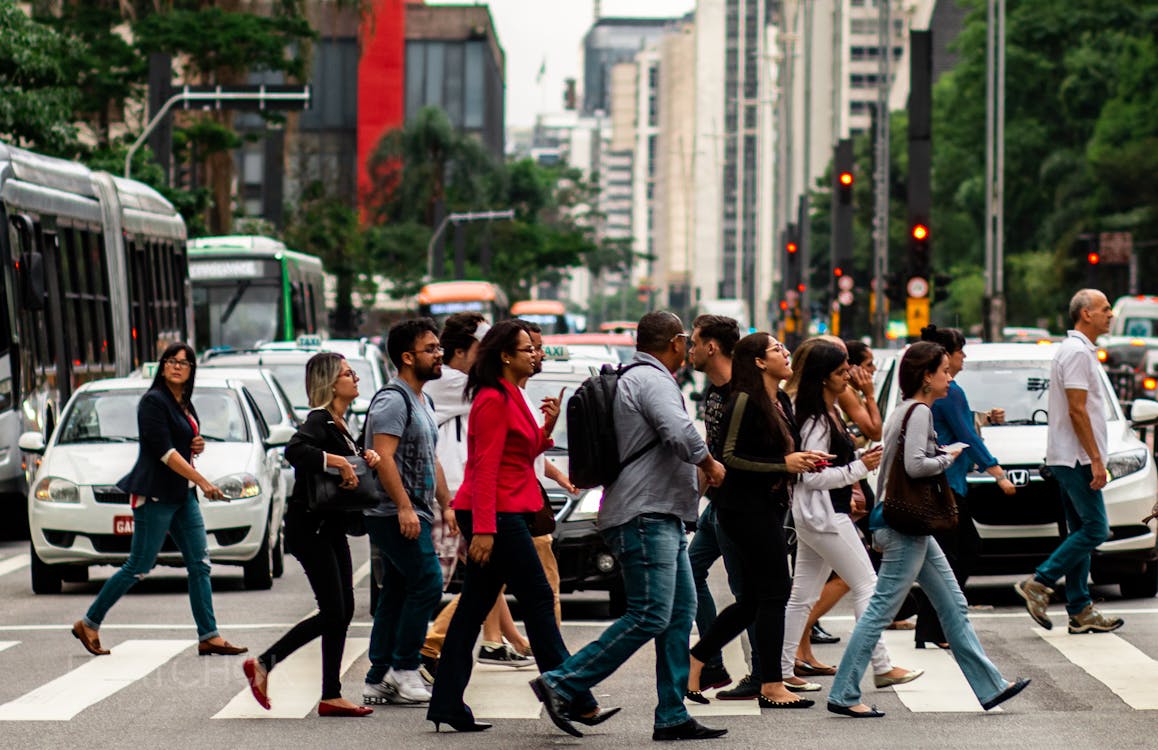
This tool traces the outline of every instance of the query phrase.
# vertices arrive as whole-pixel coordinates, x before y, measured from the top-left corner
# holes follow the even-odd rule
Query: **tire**
[[[30,566],[31,582],[33,593],[38,595],[49,594],[60,594],[62,590],[62,579],[59,566],[50,565],[42,561],[38,556],[30,542],[30,555],[31,561]]]
[[[61,566],[60,575],[61,579],[65,582],[72,583],[87,583],[89,580],[89,567],[86,565],[69,565],[65,566]]]
[[[1119,586],[1121,594],[1124,598],[1141,598],[1146,599],[1155,597],[1158,592],[1158,562],[1149,562],[1143,572],[1135,575],[1125,576],[1120,580]]]
[[[624,589],[623,584],[620,582],[613,585],[609,591],[609,604],[608,608],[610,617],[614,618],[618,618],[624,615],[627,610],[627,606],[626,593]]]
[[[272,588],[273,578],[273,548],[270,543],[270,530],[267,523],[261,546],[253,559],[243,565],[243,580],[245,588],[249,590],[267,590]]]
[[[279,528],[276,542],[273,550],[272,567],[272,573],[274,578],[280,578],[284,575],[285,561],[284,521]]]

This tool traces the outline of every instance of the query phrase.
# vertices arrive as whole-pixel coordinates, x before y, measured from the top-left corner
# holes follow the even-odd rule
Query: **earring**
[[[504,365],[509,366],[511,362],[509,361],[511,360],[504,360]]]
[[[930,385],[926,383],[923,387],[922,389],[922,393],[928,395],[931,391],[931,387]]]

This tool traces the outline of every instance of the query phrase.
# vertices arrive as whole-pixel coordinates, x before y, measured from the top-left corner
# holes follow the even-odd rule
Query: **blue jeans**
[[[853,706],[861,702],[860,684],[872,651],[886,626],[892,621],[914,581],[918,581],[935,609],[954,657],[978,700],[983,703],[997,696],[1009,684],[986,656],[967,616],[968,606],[945,556],[934,538],[927,536],[908,536],[887,527],[874,532],[874,543],[883,550],[876,589],[864,613],[857,622],[847,645],[829,694],[829,701],[839,706]]]
[[[98,629],[109,609],[131,588],[152,570],[167,534],[171,536],[181,553],[187,570],[190,602],[200,642],[219,636],[213,609],[206,530],[194,490],[190,490],[184,502],[172,503],[147,500],[133,510],[134,526],[129,557],[119,570],[107,580],[83,619],[88,628]]]
[[[1091,489],[1092,473],[1090,466],[1078,464],[1072,467],[1052,465],[1048,467],[1058,481],[1062,491],[1062,500],[1069,534],[1048,558],[1035,570],[1035,579],[1051,588],[1064,574],[1066,580],[1067,613],[1075,616],[1091,603],[1088,583],[1092,552],[1110,537],[1108,522],[1102,492]]]
[[[658,705],[653,723],[656,728],[667,728],[686,722],[690,717],[684,705],[689,667],[688,644],[696,607],[695,587],[688,558],[683,522],[672,515],[645,514],[621,525],[602,530],[602,535],[619,562],[624,581],[627,611],[597,639],[569,658],[558,667],[541,675],[547,684],[566,699],[573,700],[613,673],[649,640],[655,640]]]
[[[695,619],[697,630],[701,637],[708,631],[717,616],[717,610],[707,580],[710,569],[717,560],[723,557],[729,588],[735,598],[743,588],[743,576],[735,543],[720,529],[714,503],[708,502],[697,523],[697,529],[688,547],[688,555],[696,588],[697,604]],[[751,651],[752,675],[760,675],[758,648],[754,623],[747,629]],[[704,666],[723,668],[722,654],[716,654]]]
[[[419,515],[420,527],[418,538],[411,540],[402,536],[397,516],[364,516],[368,533],[384,559],[383,576],[372,628],[368,653],[371,665],[364,681],[373,685],[382,681],[391,667],[400,670],[416,670],[420,662],[420,652],[430,618],[441,597],[443,584],[440,564],[434,550],[429,521]]]

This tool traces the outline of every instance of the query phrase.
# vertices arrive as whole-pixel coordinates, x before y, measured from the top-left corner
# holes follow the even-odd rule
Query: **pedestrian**
[[[305,371],[306,390],[311,412],[285,449],[286,460],[294,467],[296,480],[285,518],[286,543],[291,554],[298,559],[311,586],[318,607],[315,614],[299,622],[257,658],[248,660],[242,665],[254,697],[263,708],[269,709],[268,674],[282,661],[313,639],[321,637],[322,669],[322,691],[318,711],[320,715],[358,717],[373,713],[373,709],[353,704],[341,696],[341,664],[347,632],[354,612],[354,599],[351,556],[346,534],[347,511],[310,510],[306,497],[307,482],[326,469],[337,469],[344,487],[356,486],[358,480],[348,458],[360,454],[344,418],[350,405],[359,395],[357,374],[341,353],[321,352],[308,359]],[[368,467],[375,468],[380,460],[376,452],[369,449],[360,452]]]
[[[190,603],[198,632],[198,655],[237,655],[248,650],[226,642],[218,632],[213,608],[207,536],[196,493],[198,488],[207,500],[225,500],[223,492],[194,468],[195,457],[204,451],[205,442],[199,433],[199,419],[192,401],[196,370],[195,351],[187,343],[170,344],[161,355],[153,381],[139,403],[137,411],[139,451],[135,466],[116,485],[129,495],[134,521],[129,557],[119,570],[106,581],[84,617],[73,624],[72,633],[93,656],[111,653],[100,645],[99,629],[108,611],[125,593],[152,570],[167,535],[171,537],[179,549],[187,570]]]
[[[492,609],[504,583],[519,603],[539,670],[552,669],[569,656],[554,616],[554,598],[530,536],[529,519],[544,503],[534,471],[534,459],[553,444],[550,438],[559,416],[559,399],[547,398],[540,407],[546,418],[540,428],[518,390],[518,382],[532,375],[536,354],[529,335],[520,321],[508,320],[497,323],[483,339],[468,378],[466,396],[473,402],[468,423],[468,457],[463,482],[453,501],[458,524],[468,543],[468,556],[460,601],[448,628],[427,717],[438,731],[443,723],[463,733],[489,729],[491,724],[477,721],[463,699],[472,671],[472,648],[485,616]],[[589,723],[600,723],[619,709],[600,710],[590,691],[576,696],[575,705],[566,707]]]
[[[728,730],[707,728],[690,717],[684,704],[689,669],[688,642],[696,608],[695,587],[688,559],[684,524],[696,521],[698,492],[695,465],[705,472],[709,485],[718,486],[724,478],[724,467],[713,458],[686,411],[682,394],[673,376],[686,360],[686,333],[678,316],[664,310],[646,314],[639,320],[633,363],[640,364],[619,377],[613,408],[619,456],[629,456],[654,443],[605,487],[597,523],[600,533],[619,563],[626,595],[627,611],[593,642],[531,683],[554,724],[570,734],[582,736],[571,722],[579,719],[569,706],[620,667],[645,643],[655,640],[658,703],[654,718],[653,740],[707,739],[722,736]]]
[[[720,460],[722,443],[719,439],[721,419],[731,393],[732,351],[740,337],[737,321],[729,317],[714,315],[701,315],[694,320],[688,347],[689,360],[695,370],[704,373],[708,383],[701,396],[706,442],[715,459]],[[696,531],[688,547],[688,555],[696,587],[697,603],[695,621],[698,633],[705,634],[716,618],[717,610],[708,582],[709,571],[716,561],[723,558],[729,587],[735,597],[742,588],[742,570],[733,544],[719,528],[716,507],[711,501],[719,489],[709,487],[706,492],[707,500],[696,524]],[[760,674],[758,646],[753,623],[748,630],[752,669],[733,689],[717,692],[716,697],[723,700],[753,699],[760,691],[760,681],[752,676]],[[722,655],[716,655],[707,662],[700,673],[699,691],[728,686],[732,680],[723,663]]]
[[[1046,610],[1056,581],[1065,576],[1069,633],[1110,632],[1123,626],[1123,618],[1106,616],[1094,607],[1089,592],[1089,575],[1092,551],[1111,537],[1102,491],[1107,482],[1107,417],[1109,413],[1094,341],[1109,331],[1114,312],[1104,293],[1094,289],[1081,289],[1070,299],[1069,314],[1074,325],[1052,359],[1047,409],[1052,416],[1048,425],[1046,467],[1059,484],[1069,534],[1032,576],[1014,585],[1017,593],[1024,598],[1029,615],[1046,630],[1053,627]]]
[[[889,527],[883,517],[883,502],[875,507],[870,517],[874,545],[883,553],[875,592],[850,637],[830,691],[828,711],[854,718],[879,718],[885,714],[861,702],[860,682],[867,662],[884,629],[890,623],[915,580],[920,583],[942,622],[953,656],[983,708],[987,711],[1018,694],[1029,684],[1029,679],[1005,680],[985,654],[969,620],[967,603],[940,547],[933,536],[904,534]],[[947,395],[951,380],[948,356],[942,346],[928,342],[917,342],[906,351],[897,370],[903,401],[893,409],[885,425],[877,493],[882,499],[894,458],[900,450],[904,469],[912,478],[941,475],[960,453],[960,448],[947,452],[936,445],[931,404]],[[908,414],[905,439],[902,444],[899,436]]]
[[[798,437],[790,400],[779,385],[792,374],[787,348],[764,331],[741,338],[734,349],[731,396],[721,423],[724,427],[722,459],[728,473],[715,498],[719,526],[735,546],[742,572],[742,586],[735,603],[724,609],[692,649],[688,690],[693,695],[699,694],[699,679],[703,665],[754,621],[761,662],[759,704],[761,708],[809,708],[815,702],[799,697],[785,686],[778,657],[784,645],[785,607],[791,586],[784,523],[796,478],[831,457],[826,451],[797,451]]]
[[[793,500],[797,548],[792,586],[786,611],[784,644],[781,657],[782,674],[790,675],[796,664],[797,643],[807,631],[803,627],[830,573],[834,570],[852,590],[854,617],[861,617],[871,598],[877,581],[873,566],[853,522],[853,487],[880,465],[880,446],[857,455],[852,437],[837,406],[840,395],[848,390],[852,372],[843,348],[827,341],[814,346],[805,364],[794,404],[800,426],[802,450],[835,455],[831,466],[801,475]],[[871,652],[876,687],[907,683],[922,675],[922,670],[909,670],[892,664],[883,641],[878,641]],[[796,676],[787,676],[784,685],[795,693],[819,690],[821,686]]]
[[[945,474],[956,497],[958,512],[958,523],[955,529],[935,535],[953,571],[959,586],[963,591],[980,552],[981,540],[974,523],[968,499],[969,484],[965,479],[974,466],[994,477],[1000,490],[1007,496],[1015,495],[1016,489],[997,460],[989,451],[974,426],[974,415],[965,392],[955,380],[950,384],[948,395],[934,402],[932,409],[938,445],[944,446],[959,443],[967,444],[961,454],[946,470]],[[950,375],[955,378],[965,365],[965,338],[961,330],[930,325],[921,330],[921,339],[942,345],[949,355]],[[927,643],[948,649],[940,622],[928,598],[922,594],[915,631],[916,648],[925,648]],[[994,409],[985,415],[995,425],[1004,421],[1004,410]]]
[[[422,393],[424,384],[441,377],[443,351],[432,319],[406,319],[391,327],[387,339],[388,354],[399,374],[375,395],[364,422],[368,442],[381,457],[376,473],[384,491],[377,507],[364,511],[366,527],[371,539],[384,558],[384,570],[370,638],[369,655],[371,664],[364,681],[363,702],[367,704],[398,703],[422,703],[430,700],[430,691],[417,670],[426,629],[444,586],[430,530],[436,516],[441,516],[452,536],[456,528],[446,484],[436,455],[438,428],[430,398]]]

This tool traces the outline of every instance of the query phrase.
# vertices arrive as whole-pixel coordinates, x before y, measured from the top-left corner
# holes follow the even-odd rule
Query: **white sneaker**
[[[383,680],[383,682],[377,683],[364,683],[362,696],[364,705],[385,705],[403,702],[399,697],[397,689],[393,684]]]
[[[429,702],[431,698],[431,692],[419,674],[418,670],[398,670],[391,668],[384,681],[394,686],[400,699],[412,703],[420,703]]]

